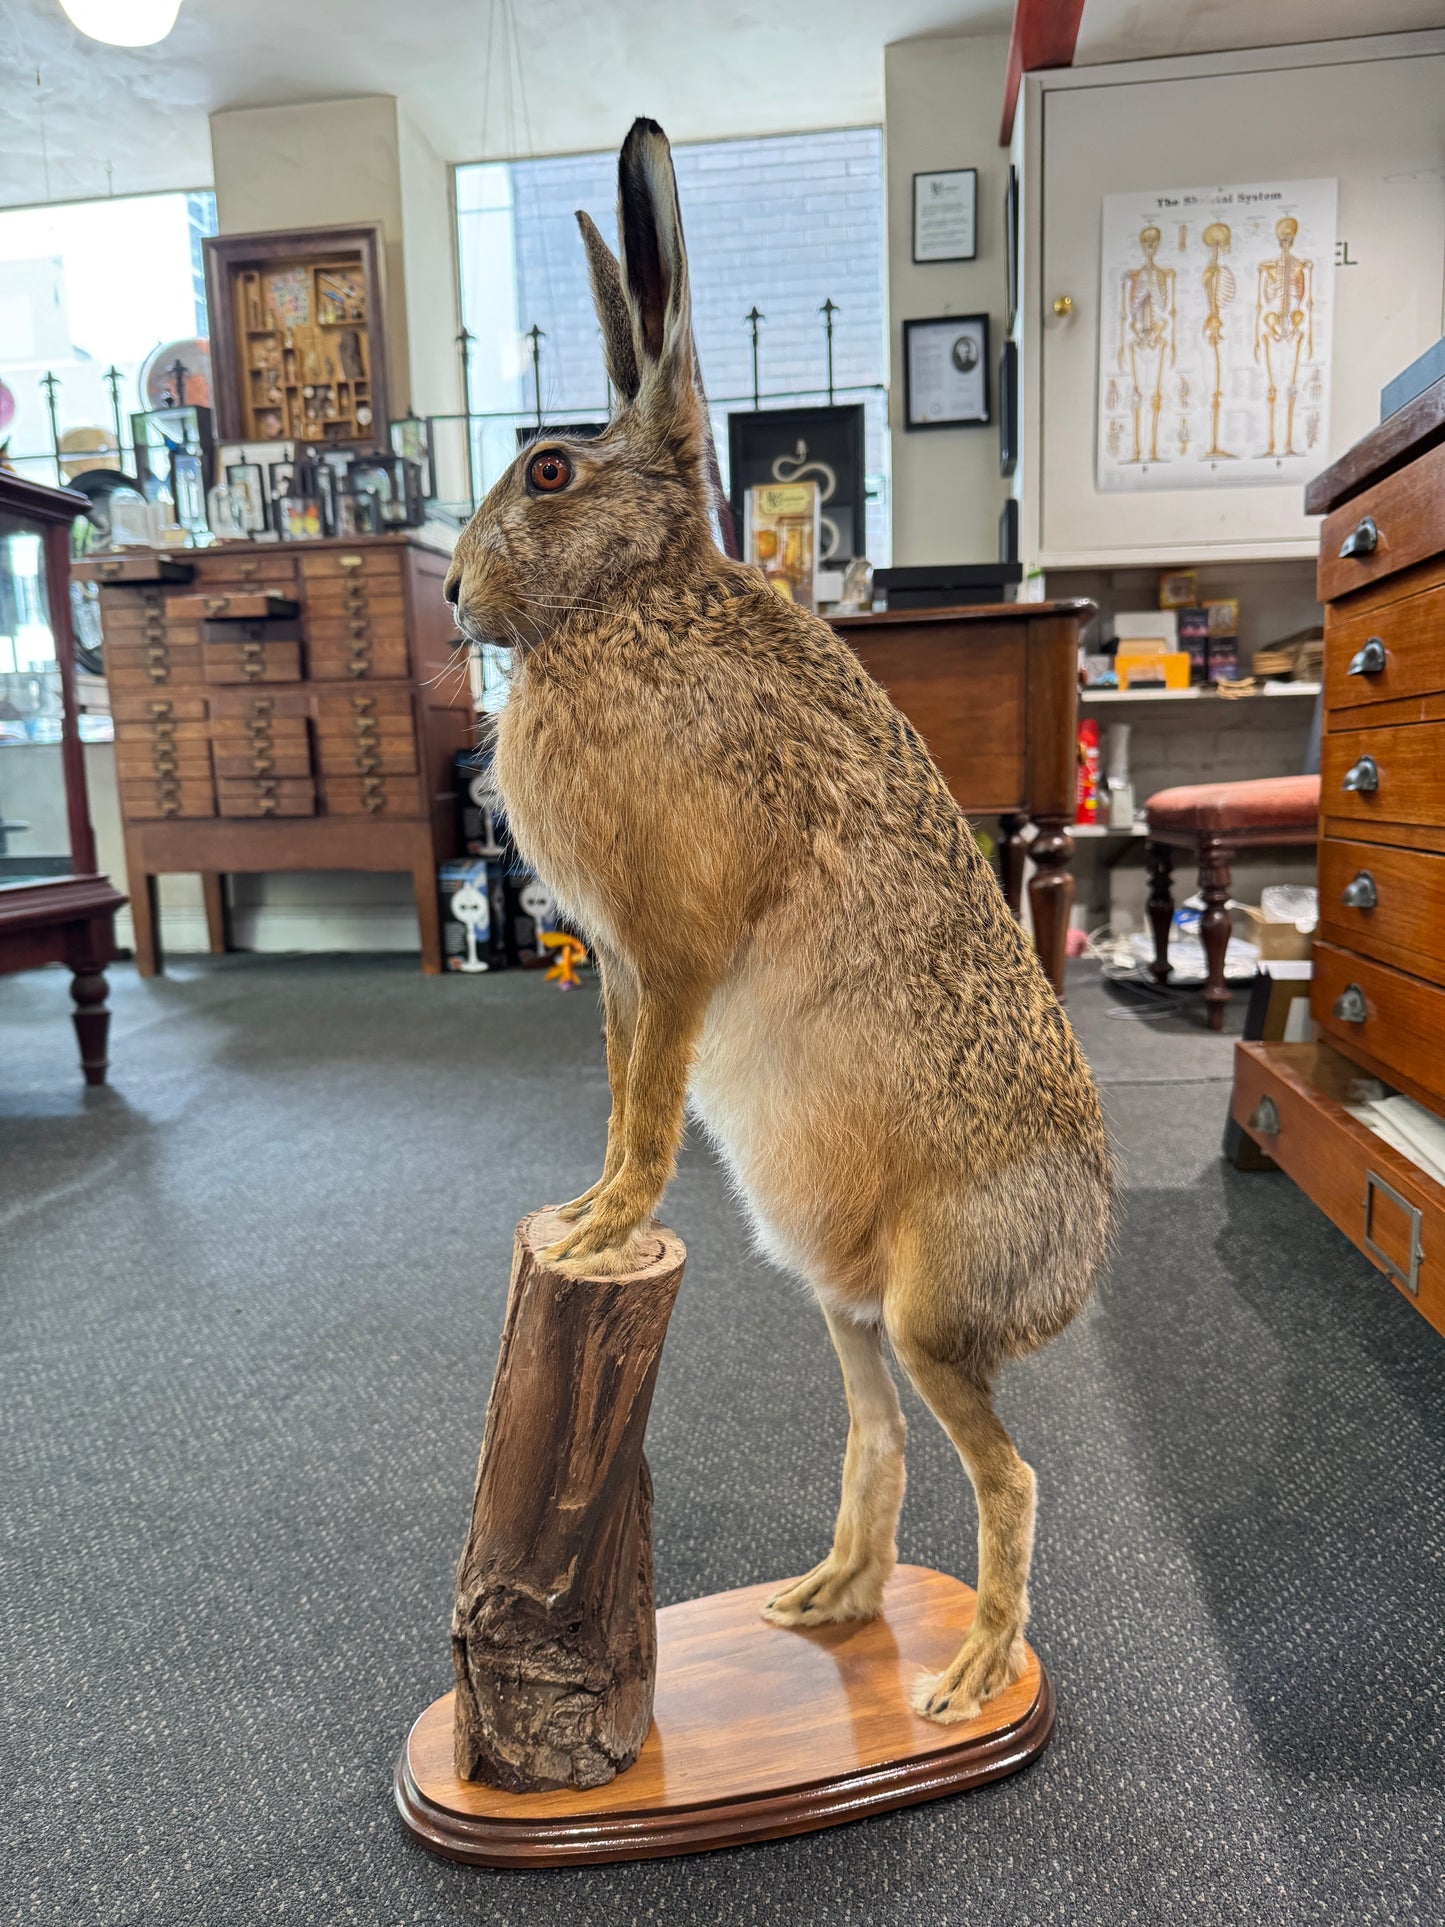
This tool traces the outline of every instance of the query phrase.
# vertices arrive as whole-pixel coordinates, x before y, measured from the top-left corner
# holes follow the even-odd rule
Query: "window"
[[[834,398],[866,404],[869,556],[877,564],[889,558],[883,159],[878,128],[685,145],[673,150],[689,251],[696,338],[725,476],[728,412],[753,405],[750,309],[759,309],[758,384],[763,406],[815,405],[828,399],[824,300],[834,301]],[[616,155],[598,154],[459,166],[456,174],[463,319],[472,336],[470,379],[479,490],[490,484],[516,453],[516,427],[534,420],[538,399],[544,420],[556,423],[602,418],[607,406],[604,368],[574,209],[586,208],[615,248]]]
[[[215,194],[206,190],[0,210],[0,379],[13,397],[14,418],[0,429],[18,471],[38,481],[55,481],[50,424],[41,380],[48,372],[57,376],[56,403],[60,430],[92,427],[113,436],[114,412],[104,373],[113,365],[121,371],[121,415],[127,434],[129,415],[143,407],[138,385],[142,365],[154,349],[170,341],[207,334],[201,239],[216,231]]]

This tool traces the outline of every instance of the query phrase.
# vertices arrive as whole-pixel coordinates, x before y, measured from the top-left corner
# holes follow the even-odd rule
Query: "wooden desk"
[[[962,809],[970,816],[997,816],[1001,821],[1000,875],[1010,907],[1019,914],[1026,853],[1037,867],[1028,887],[1037,947],[1055,991],[1063,998],[1066,936],[1075,890],[1071,864],[1077,792],[1078,646],[1080,630],[1096,611],[1093,602],[1078,599],[1045,603],[988,605],[831,618],[833,626],[919,731]],[[1022,828],[1031,821],[1038,833],[1026,844]]]

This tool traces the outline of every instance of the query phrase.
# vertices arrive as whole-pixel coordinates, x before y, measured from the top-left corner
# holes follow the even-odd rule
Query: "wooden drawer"
[[[203,736],[209,713],[208,697],[201,692],[183,691],[174,693],[148,694],[129,692],[113,696],[111,704],[112,717],[119,731],[123,726],[142,725],[148,729],[160,721],[170,726],[199,725]]]
[[[250,622],[292,618],[299,614],[299,604],[295,599],[271,587],[212,584],[197,592],[171,596],[166,599],[167,620],[196,623],[227,621]]]
[[[1445,982],[1445,855],[1326,837],[1319,848],[1320,932],[1332,941],[1358,953],[1437,982]],[[1346,903],[1343,898],[1348,889],[1366,902]]]
[[[1331,513],[1322,524],[1317,579],[1319,600],[1327,603],[1432,557],[1445,546],[1445,532],[1441,526],[1440,503],[1445,497],[1445,444],[1440,445],[1356,496]],[[1356,555],[1342,556],[1341,549],[1367,519],[1374,524],[1373,546]]]
[[[316,794],[314,781],[309,775],[296,777],[264,775],[244,779],[224,778],[217,780],[218,813],[227,817],[311,816],[316,812]]]
[[[124,583],[182,583],[192,580],[196,572],[193,558],[163,555],[150,551],[137,554],[123,554],[89,557],[72,561],[71,576],[80,582],[95,582],[101,585]]]
[[[1373,704],[1445,692],[1445,590],[1444,586],[1351,614],[1349,604],[1325,611],[1324,698],[1333,728],[1336,713]],[[1349,718],[1349,726],[1368,725],[1368,717]]]
[[[1321,751],[1321,808],[1323,817],[1361,826],[1380,824],[1445,829],[1445,721],[1326,732]],[[1346,778],[1357,771],[1360,780],[1374,780],[1374,789],[1346,788]]]
[[[309,584],[306,601],[308,616],[313,623],[319,617],[341,622],[350,619],[368,619],[385,621],[399,628],[405,625],[405,603],[400,591],[369,590],[363,581],[352,584]]]
[[[1423,1101],[1438,1104],[1445,1099],[1445,988],[1319,939],[1313,948],[1312,1014],[1326,1036],[1357,1061]],[[1364,1014],[1355,1021],[1344,1013],[1346,1003],[1357,1003]]]
[[[323,773],[321,784],[327,812],[338,815],[379,814],[413,817],[428,814],[429,804],[423,794],[420,779],[414,775],[396,775],[379,771],[370,773]]]
[[[393,546],[372,547],[363,545],[351,550],[330,550],[306,554],[300,558],[302,574],[308,585],[308,594],[313,593],[319,583],[360,579],[372,580],[389,577],[399,582],[402,569],[402,550]]]
[[[120,780],[119,791],[123,818],[130,820],[145,820],[181,817],[213,817],[216,812],[212,779],[208,774],[189,778],[159,776],[144,780]]]
[[[308,654],[311,677],[317,681],[344,681],[369,678],[396,680],[406,677],[408,666],[407,644],[404,636],[363,634],[349,637],[344,641],[315,636],[313,625],[309,632]]]
[[[165,640],[145,644],[106,640],[104,647],[103,663],[106,682],[112,693],[142,691],[154,687],[200,685],[205,679],[200,647],[194,644],[175,646]]]
[[[206,680],[211,683],[226,684],[287,683],[299,681],[301,677],[301,644],[295,641],[279,642],[249,638],[233,642],[206,642],[202,647]]]
[[[297,578],[297,561],[293,555],[246,548],[234,552],[223,549],[207,552],[202,568],[201,586],[209,593],[219,592],[231,585],[241,586],[261,584],[284,593],[295,585]]]
[[[211,770],[211,747],[204,733],[172,737],[156,731],[117,737],[114,752],[118,779],[122,782],[147,780],[166,775],[176,775],[185,780],[210,778]]]
[[[1326,1045],[1240,1044],[1236,1046],[1232,1116],[1260,1147],[1374,1264],[1387,1275],[1439,1332],[1445,1332],[1445,1189],[1346,1112],[1360,1077],[1354,1066]]]

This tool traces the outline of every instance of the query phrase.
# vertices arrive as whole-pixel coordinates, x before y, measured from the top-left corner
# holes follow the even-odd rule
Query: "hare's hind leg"
[[[891,1280],[885,1306],[888,1335],[910,1380],[948,1433],[974,1486],[978,1515],[978,1578],[975,1617],[958,1653],[941,1674],[920,1676],[912,1693],[915,1710],[945,1724],[972,1718],[984,1702],[1017,1679],[1024,1667],[1023,1631],[1028,1617],[1027,1583],[1032,1551],[1035,1510],[1035,1481],[993,1409],[987,1377],[970,1358],[965,1335],[954,1330],[936,1280],[914,1260]]]
[[[876,1617],[881,1607],[883,1591],[897,1561],[896,1530],[904,1492],[906,1427],[895,1385],[883,1354],[882,1333],[877,1324],[860,1324],[825,1309],[829,1330],[842,1367],[850,1421],[842,1478],[842,1493],[831,1552],[817,1567],[770,1600],[762,1616],[780,1626],[810,1626],[832,1621],[867,1620]]]

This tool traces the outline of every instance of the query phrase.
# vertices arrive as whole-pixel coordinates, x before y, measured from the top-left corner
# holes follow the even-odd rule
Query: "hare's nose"
[[[461,583],[461,572],[454,568],[449,571],[445,581],[443,593],[447,602],[455,606],[459,599]]]

